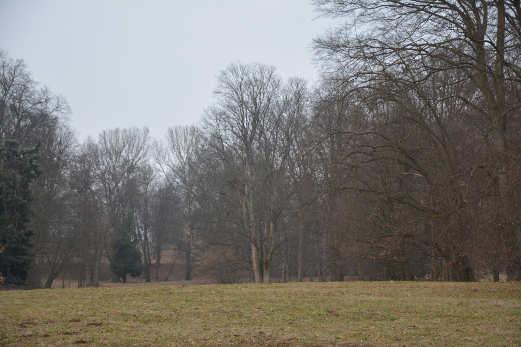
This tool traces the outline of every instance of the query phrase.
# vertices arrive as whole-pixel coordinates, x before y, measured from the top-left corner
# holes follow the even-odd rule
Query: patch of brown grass
[[[154,284],[108,288],[62,289],[0,292],[0,345],[15,346],[53,345],[58,346],[80,345],[149,346],[184,345],[208,346],[227,345],[310,346],[435,345],[521,345],[521,283],[447,283],[425,282],[345,282],[341,283],[296,283],[261,285],[248,284],[232,285],[176,285]]]

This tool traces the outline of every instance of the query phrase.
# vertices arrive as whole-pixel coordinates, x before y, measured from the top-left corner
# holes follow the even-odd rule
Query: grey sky
[[[156,0],[33,0],[0,0],[0,49],[6,50],[10,57],[24,59],[33,77],[67,99],[71,107],[70,123],[80,137],[95,136],[103,129],[118,127],[148,126],[155,137],[163,136],[167,126],[195,123],[199,120],[205,107],[211,104],[217,74],[231,62],[259,62],[275,66],[283,78],[298,76],[311,80],[316,79],[311,43],[312,39],[325,31],[331,23],[318,17],[309,0],[202,0],[198,1]]]

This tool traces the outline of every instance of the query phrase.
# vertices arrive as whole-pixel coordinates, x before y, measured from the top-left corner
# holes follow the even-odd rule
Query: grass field
[[[29,291],[0,291],[0,345],[38,346],[43,345],[115,345],[119,346],[246,345],[294,346],[361,345],[452,345],[521,345],[521,283],[440,283],[418,282],[346,282],[342,283],[299,283],[260,285],[247,284],[235,285],[181,285],[163,284],[135,285],[107,288],[33,290]]]

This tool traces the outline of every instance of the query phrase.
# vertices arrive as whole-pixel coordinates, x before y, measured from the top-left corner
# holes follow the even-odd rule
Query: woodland
[[[273,66],[260,63],[232,63],[219,73],[214,94],[197,125],[168,127],[164,137],[153,139],[146,128],[111,128],[81,142],[66,120],[70,112],[66,100],[35,82],[23,61],[0,53],[0,282],[5,286],[50,287],[73,281],[77,287],[98,286],[102,282],[189,280],[220,282],[256,282],[374,280],[430,280],[434,281],[521,280],[521,5],[519,0],[471,1],[436,0],[314,0],[319,15],[336,18],[344,23],[312,41],[321,72],[320,81],[314,85],[298,78],[282,79]]]

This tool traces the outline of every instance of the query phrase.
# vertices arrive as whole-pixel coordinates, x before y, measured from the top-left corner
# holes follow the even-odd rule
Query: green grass
[[[115,345],[119,346],[210,345],[288,345],[305,346],[354,344],[369,345],[488,345],[521,345],[521,283],[441,283],[419,282],[346,282],[342,283],[300,283],[257,285],[250,284],[232,285],[170,285],[166,284],[132,285],[110,288],[60,289],[21,291],[0,291],[0,345],[38,346],[43,345]]]

